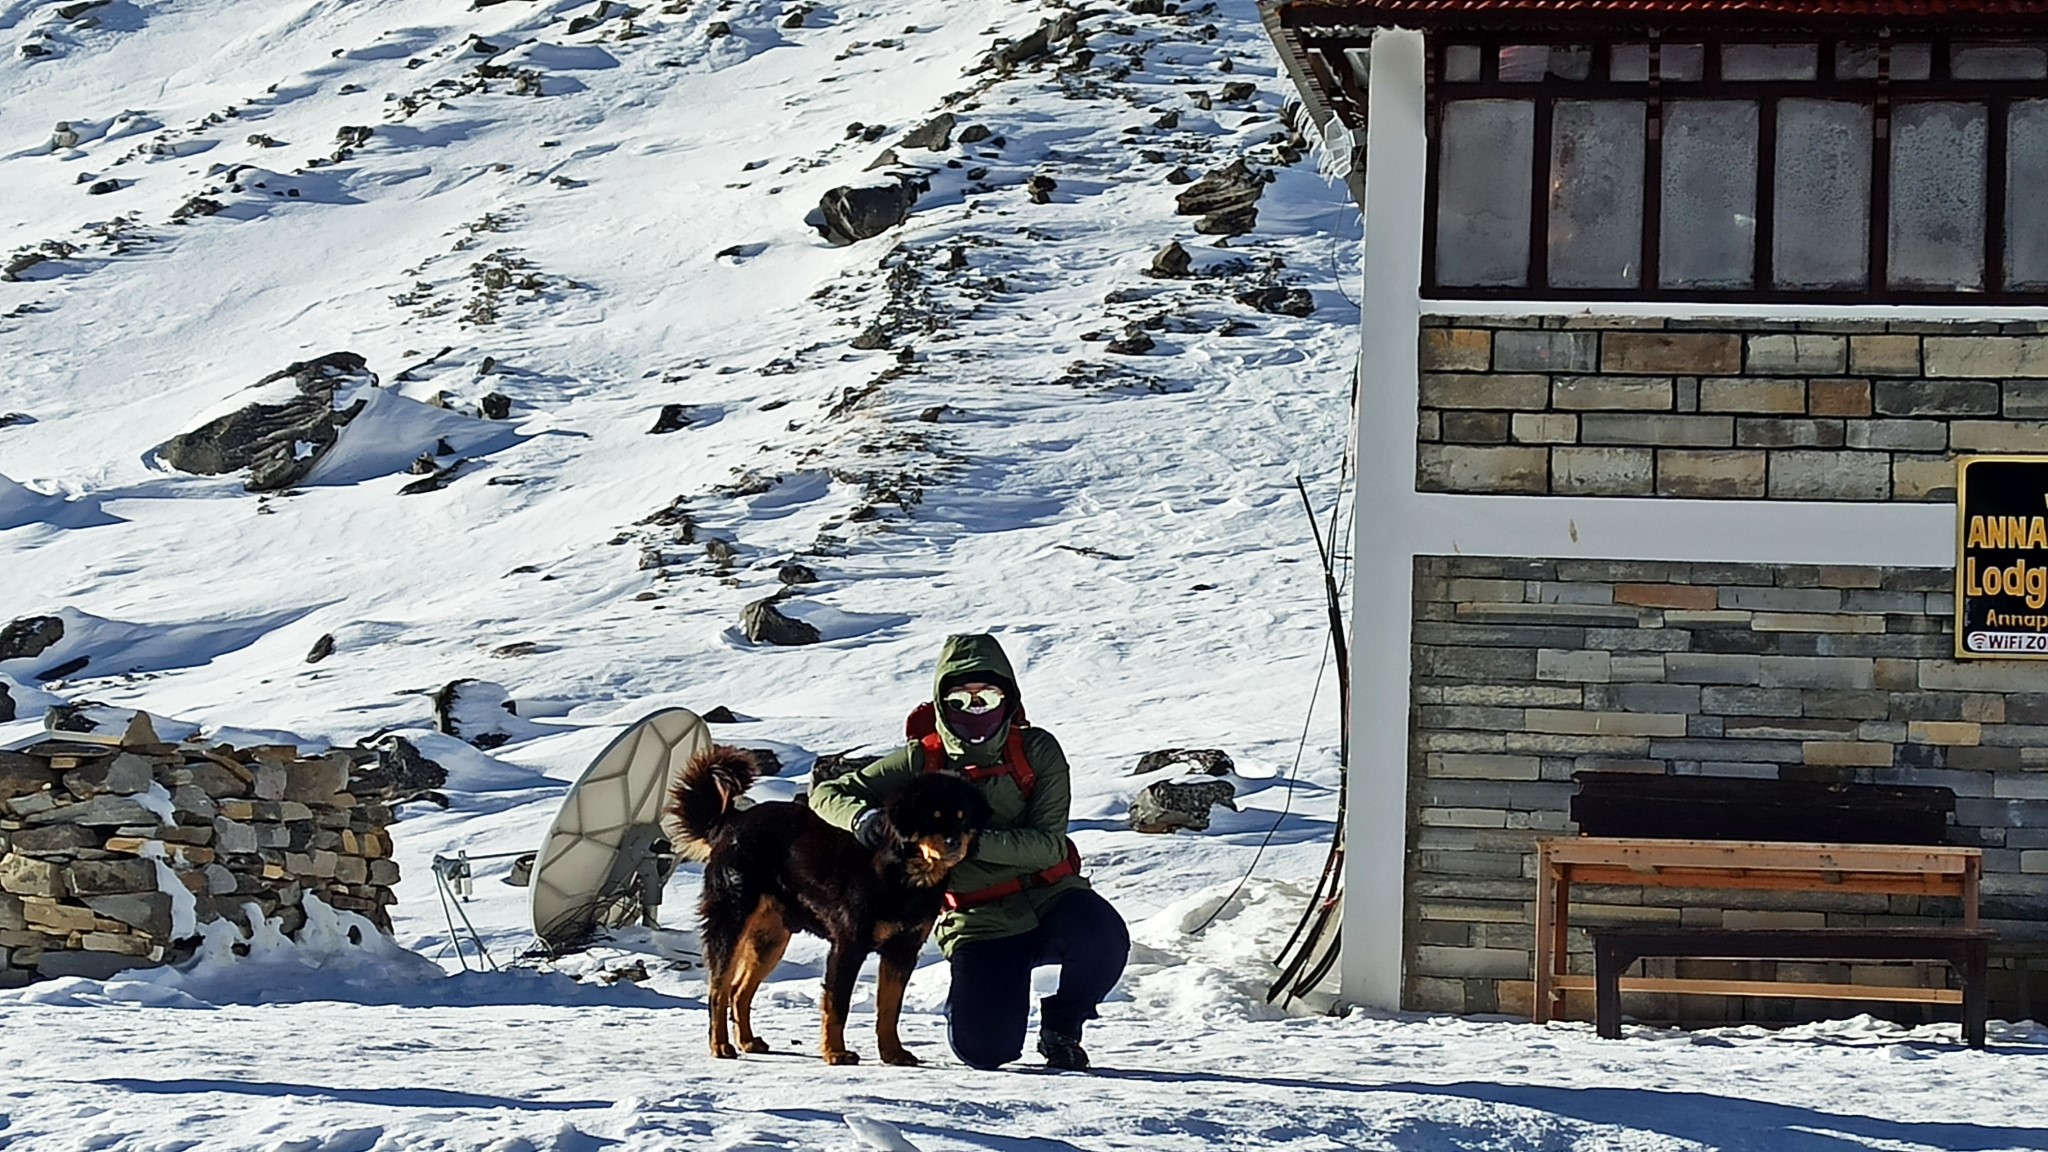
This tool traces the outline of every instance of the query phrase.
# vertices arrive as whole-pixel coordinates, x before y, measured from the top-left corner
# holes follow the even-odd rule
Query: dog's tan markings
[[[731,971],[731,1002],[739,1049],[749,1053],[767,1053],[771,1047],[752,1031],[750,1012],[752,1000],[761,984],[780,962],[791,935],[779,905],[764,897],[744,926]]]
[[[880,965],[877,988],[877,1039],[880,1058],[886,1065],[913,1066],[920,1063],[919,1059],[902,1045],[898,1032],[898,1023],[908,980],[914,967],[914,961],[898,965],[885,958]],[[931,928],[930,922],[915,929],[921,936]]]
[[[844,1065],[857,1064],[859,1059],[857,1054],[847,1049],[844,1037],[844,1019],[838,1005],[828,989],[821,1005],[821,1051],[824,1062],[830,1065]]]

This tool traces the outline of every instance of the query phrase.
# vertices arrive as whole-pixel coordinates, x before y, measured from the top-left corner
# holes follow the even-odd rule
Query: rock
[[[439,763],[423,755],[413,743],[400,736],[386,736],[374,747],[375,761],[372,765],[357,767],[350,781],[349,790],[360,797],[373,796],[394,804],[426,797],[447,784],[448,772]]]
[[[978,123],[967,126],[960,131],[958,139],[961,144],[975,144],[989,139],[992,135],[992,131],[984,125]]]
[[[118,179],[105,179],[91,182],[87,188],[87,194],[92,195],[104,195],[121,190],[122,184]]]
[[[708,22],[706,29],[706,39],[718,39],[730,36],[732,32],[730,23],[722,20]]]
[[[117,859],[74,862],[63,870],[64,881],[71,893],[79,897],[155,892],[158,888],[155,861],[141,859]]]
[[[122,753],[83,765],[64,773],[63,784],[76,798],[85,799],[105,793],[121,796],[130,796],[149,791],[153,781],[153,765],[149,759],[131,752]]]
[[[1142,355],[1151,351],[1155,346],[1153,339],[1137,324],[1126,325],[1124,333],[1121,337],[1107,342],[1106,352],[1121,355]]]
[[[889,348],[892,339],[887,331],[876,323],[870,323],[849,342],[855,350],[877,350]]]
[[[902,140],[899,146],[906,149],[921,149],[929,151],[942,151],[949,147],[956,120],[952,113],[942,113],[909,132]]]
[[[1233,81],[1223,85],[1219,98],[1226,103],[1235,103],[1250,100],[1256,93],[1256,85],[1249,81]]]
[[[1180,121],[1180,113],[1176,110],[1169,110],[1164,113],[1154,122],[1153,127],[1159,130],[1168,131],[1178,128]]]
[[[43,792],[56,786],[62,774],[50,768],[44,759],[15,752],[0,751],[0,800]]]
[[[76,977],[94,980],[106,980],[141,963],[140,958],[107,951],[44,951],[36,965],[37,975],[43,978]]]
[[[662,406],[654,426],[649,430],[650,434],[667,434],[689,426],[690,422],[687,406],[679,403],[670,403]]]
[[[331,751],[326,756],[302,758],[289,762],[285,767],[284,800],[301,804],[329,806],[333,803],[335,795],[348,787],[353,762],[345,751]]]
[[[130,826],[156,828],[160,825],[160,817],[157,812],[143,805],[131,796],[99,795],[84,802],[60,807],[27,817],[27,824],[38,826],[63,822],[99,827],[119,827]]]
[[[810,780],[813,785],[851,773],[878,761],[881,756],[863,755],[847,752],[820,756],[815,760],[810,771]]]
[[[219,201],[203,196],[193,196],[171,212],[171,220],[181,221],[197,217],[205,217],[219,214],[226,206]]]
[[[795,646],[819,643],[823,638],[814,626],[784,614],[776,605],[776,599],[772,597],[746,605],[741,614],[740,631],[751,643],[779,646]]]
[[[777,572],[778,581],[787,586],[815,583],[820,579],[817,573],[813,568],[800,563],[790,562],[782,565]]]
[[[0,629],[0,661],[35,658],[64,638],[64,626],[62,618],[54,616],[31,616],[17,619]]]
[[[1163,278],[1179,278],[1188,275],[1192,267],[1192,260],[1189,254],[1177,241],[1171,242],[1154,257],[1149,270],[1150,275]]]
[[[26,828],[9,834],[10,849],[16,852],[39,856],[54,854],[68,854],[81,849],[99,849],[103,841],[99,834],[81,826],[70,824],[53,824],[40,827]]]
[[[357,148],[367,143],[374,133],[374,127],[363,125],[346,125],[337,130],[336,143],[341,148]]]
[[[49,144],[50,150],[55,151],[77,148],[83,139],[69,121],[60,121],[55,124]]]
[[[1130,827],[1136,832],[1161,833],[1185,829],[1200,831],[1209,828],[1211,808],[1219,803],[1235,812],[1235,787],[1228,779],[1186,783],[1162,781],[1145,786],[1132,801],[1129,812]]]
[[[1127,8],[1132,14],[1141,15],[1160,15],[1164,13],[1164,0],[1129,0]]]
[[[1165,175],[1165,179],[1167,183],[1175,185],[1184,185],[1192,182],[1194,177],[1185,166],[1177,166]]]
[[[1026,186],[1026,193],[1034,204],[1045,204],[1050,202],[1052,192],[1057,189],[1057,183],[1052,177],[1042,174],[1035,174],[1028,179]]]
[[[172,931],[172,911],[171,896],[161,892],[89,897],[83,902],[98,915],[118,921],[159,940],[168,938]]]
[[[894,148],[884,150],[866,167],[865,171],[873,171],[903,166],[903,162]]]
[[[17,708],[11,694],[9,686],[5,683],[0,683],[0,723],[8,722],[14,720],[17,715]]]
[[[1250,231],[1256,222],[1256,203],[1264,192],[1265,180],[1239,159],[1226,168],[1207,174],[1176,197],[1176,214],[1201,217],[1194,227],[1198,233],[1213,235],[1240,235]]]
[[[1234,761],[1227,753],[1219,749],[1195,749],[1169,748],[1146,753],[1139,759],[1132,775],[1142,775],[1177,765],[1189,765],[1203,774],[1214,776],[1228,775],[1234,771]]]
[[[807,12],[801,9],[791,11],[782,21],[781,26],[786,29],[803,28]]]
[[[25,413],[19,412],[0,412],[0,428],[30,424],[35,423],[34,418]]]
[[[14,895],[58,898],[67,895],[58,867],[54,862],[41,860],[10,852],[0,856],[0,890]]]
[[[947,412],[952,410],[949,405],[941,404],[927,408],[920,412],[918,418],[921,422],[932,423],[937,423]]]
[[[1263,313],[1281,314],[1299,317],[1309,316],[1316,310],[1313,294],[1304,289],[1274,286],[1240,293],[1236,297],[1237,301]]]
[[[342,429],[362,410],[367,400],[350,396],[357,389],[377,385],[362,356],[344,350],[292,365],[257,382],[258,389],[288,378],[298,394],[282,403],[255,402],[236,412],[170,438],[155,450],[169,466],[192,474],[213,475],[249,469],[245,487],[252,492],[283,489],[301,480],[336,442]]]
[[[305,662],[310,664],[319,663],[333,653],[335,649],[335,638],[331,633],[321,635],[312,647],[305,658]]]
[[[489,749],[504,744],[510,737],[499,722],[499,715],[517,715],[516,706],[503,686],[486,681],[465,678],[449,682],[433,696],[437,731],[459,737],[479,748]]]
[[[728,707],[722,705],[705,712],[700,718],[706,723],[712,723],[729,724],[742,722],[739,716],[733,713]]]
[[[483,418],[491,420],[504,420],[510,418],[512,402],[511,398],[499,392],[494,391],[485,395],[479,402],[479,409]]]
[[[890,184],[836,187],[825,193],[818,205],[825,221],[822,231],[827,240],[835,244],[848,244],[878,236],[903,223],[917,200],[919,188],[915,182],[899,178]]]

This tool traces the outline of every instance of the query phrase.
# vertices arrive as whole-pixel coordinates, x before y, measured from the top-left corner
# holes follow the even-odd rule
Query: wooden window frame
[[[2048,99],[2048,80],[1955,80],[1950,73],[1951,41],[2044,44],[2048,39],[1935,35],[1906,37],[1909,42],[1931,44],[1932,66],[1928,80],[1893,80],[1889,74],[1891,39],[1881,35],[1731,35],[1666,31],[1639,35],[1429,34],[1426,54],[1427,124],[1422,295],[1432,299],[1935,305],[1968,306],[1990,304],[2048,306],[2048,291],[2014,292],[2005,288],[2009,118],[2013,102]],[[1776,287],[1771,280],[1778,103],[1788,98],[1860,102],[1873,109],[1869,203],[1867,281],[1863,289],[1806,290]],[[1751,100],[1758,104],[1758,172],[1753,287],[1745,289],[1667,288],[1660,285],[1663,110],[1669,102],[1688,99]],[[1899,289],[1889,286],[1892,111],[1903,102],[1971,102],[1986,107],[1984,291]],[[1637,288],[1559,288],[1548,286],[1550,140],[1553,105],[1559,100],[1640,100],[1645,104],[1642,243]],[[1526,285],[1503,287],[1445,286],[1437,278],[1443,104],[1468,99],[1522,100],[1534,104],[1529,263]],[[1721,48],[1740,43],[1815,43],[1818,55],[1815,81],[1728,81],[1720,73]],[[1584,82],[1548,76],[1533,82],[1504,82],[1499,77],[1499,50],[1506,46],[1565,46],[1592,48],[1592,70]],[[1837,47],[1844,43],[1880,45],[1877,78],[1855,81],[1836,77]],[[1704,46],[1702,80],[1660,79],[1660,56],[1672,44]],[[1610,67],[1616,44],[1648,44],[1649,80],[1613,82]],[[1448,83],[1443,78],[1445,49],[1453,44],[1478,46],[1482,65],[1477,82]]]

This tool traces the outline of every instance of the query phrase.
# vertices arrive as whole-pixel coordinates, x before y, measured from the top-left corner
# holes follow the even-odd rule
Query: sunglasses
[[[958,688],[946,693],[942,700],[948,710],[978,715],[994,711],[1002,707],[1005,698],[1001,688],[991,686],[973,689]]]

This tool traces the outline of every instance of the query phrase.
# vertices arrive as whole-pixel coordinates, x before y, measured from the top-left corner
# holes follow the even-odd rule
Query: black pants
[[[1027,1032],[1032,969],[1056,963],[1062,969],[1057,992],[1041,1001],[1041,1026],[1077,1039],[1122,974],[1129,952],[1128,928],[1113,907],[1093,890],[1074,889],[1059,897],[1044,913],[1037,928],[1016,936],[968,942],[956,948],[951,958],[951,983],[948,1001],[949,1041],[956,1055],[974,1068],[991,1069],[1021,1056]]]

